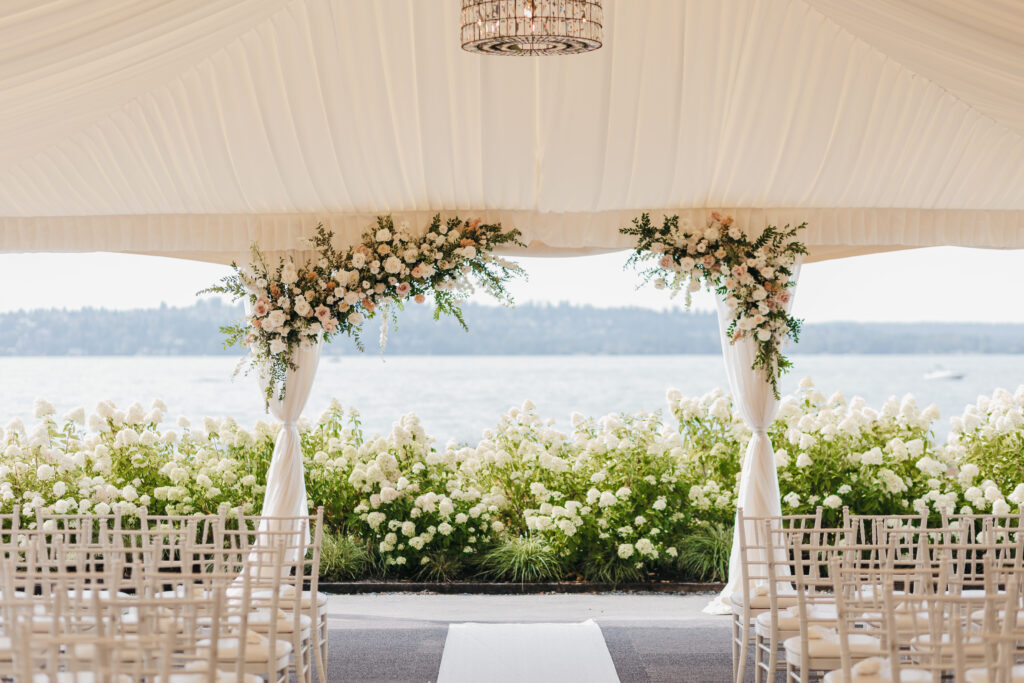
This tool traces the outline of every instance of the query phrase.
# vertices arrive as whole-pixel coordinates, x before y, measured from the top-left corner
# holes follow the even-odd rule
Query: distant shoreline
[[[462,330],[454,320],[433,321],[433,307],[410,305],[399,317],[397,329],[388,333],[387,356],[653,356],[712,355],[721,353],[721,337],[716,314],[702,311],[658,310],[630,307],[600,309],[588,306],[524,304],[513,309],[471,304],[464,306],[469,332]],[[121,311],[99,309],[22,311],[0,314],[0,357],[44,356],[49,357],[155,356],[162,357],[237,355],[238,349],[224,350],[219,327],[240,317],[241,310],[213,298],[185,308],[166,307]],[[1024,323],[879,323],[827,322],[805,324],[799,343],[788,348],[793,355],[1024,355]],[[377,320],[367,322],[363,334],[368,356],[377,353]],[[340,339],[325,348],[325,356],[358,353],[350,339]]]

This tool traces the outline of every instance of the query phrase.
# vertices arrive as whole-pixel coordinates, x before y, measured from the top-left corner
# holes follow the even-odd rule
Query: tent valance
[[[24,252],[41,251],[103,251],[151,254],[225,263],[244,258],[249,245],[255,242],[268,251],[298,251],[320,221],[335,231],[338,244],[355,241],[377,216],[371,213],[273,214],[251,215],[187,214],[12,218],[0,218],[0,251]],[[902,209],[772,209],[722,208],[723,212],[734,216],[739,223],[754,230],[768,224],[782,225],[809,222],[803,239],[810,251],[809,262],[891,250],[942,245],[955,245],[983,248],[1024,248],[1024,212]],[[543,213],[518,210],[468,209],[457,213],[520,228],[531,256],[584,255],[632,248],[635,244],[617,231],[628,225],[642,210],[625,210],[585,213]],[[662,214],[677,214],[699,224],[706,220],[710,209],[656,209],[648,211],[659,221]],[[414,226],[424,227],[436,211],[395,212],[395,222],[407,221]],[[444,218],[455,212],[440,211]]]
[[[605,47],[574,57],[511,60],[467,54],[458,47],[458,3],[405,0],[182,0],[172,8],[152,0],[69,0],[45,4],[16,0],[0,10],[0,251],[131,251],[229,262],[258,239],[266,250],[290,249],[322,219],[341,237],[354,237],[380,212],[422,222],[435,212],[456,211],[516,226],[537,253],[583,253],[628,247],[617,231],[638,213],[729,211],[747,225],[807,221],[811,260],[891,249],[945,244],[1024,248],[1024,14],[1015,0],[863,0],[853,12],[840,0],[605,0]]]

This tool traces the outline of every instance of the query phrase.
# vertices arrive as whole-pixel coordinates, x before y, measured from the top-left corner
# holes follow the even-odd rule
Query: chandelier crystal
[[[592,51],[601,47],[603,16],[601,0],[462,0],[461,21],[461,34],[462,48],[467,51],[484,54],[522,56],[574,54]]]

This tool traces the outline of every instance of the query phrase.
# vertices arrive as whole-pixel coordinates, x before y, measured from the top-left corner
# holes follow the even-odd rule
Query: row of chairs
[[[949,515],[931,527],[926,516],[857,516],[845,511],[841,524],[834,528],[823,527],[820,508],[815,514],[757,518],[738,515],[742,589],[731,597],[733,609],[733,656],[735,681],[743,682],[749,649],[754,648],[754,681],[772,680],[784,666],[789,680],[807,681],[823,676],[830,682],[900,680],[891,676],[907,658],[893,658],[889,645],[903,653],[909,645],[897,636],[922,636],[909,630],[886,631],[887,618],[902,619],[900,612],[915,599],[902,596],[943,596],[927,605],[968,599],[993,602],[986,609],[997,609],[997,603],[1021,599],[1005,589],[1021,565],[1024,515]],[[962,671],[952,667],[943,674],[964,681],[968,669],[1000,664],[992,675],[1009,676],[1019,655],[1003,653],[1001,660],[986,660],[980,651],[969,649]],[[849,602],[842,604],[844,581],[862,586]],[[1001,619],[997,626],[1023,638],[1018,621]],[[954,636],[947,630],[933,635],[952,647]],[[1017,615],[1007,604],[1001,604],[1000,613]],[[848,617],[846,630],[841,629],[841,613]],[[957,603],[958,613],[966,613],[965,603]],[[1000,591],[992,593],[992,580]],[[913,676],[924,676],[917,667]]]
[[[326,598],[317,591],[324,512],[319,508],[314,516],[263,518],[226,510],[207,516],[145,516],[129,519],[118,516],[38,514],[32,529],[23,527],[17,511],[0,517],[0,601],[3,635],[0,641],[0,674],[18,680],[86,681],[123,680],[191,683],[205,681],[296,680],[312,683],[315,668],[321,682],[326,680],[327,643]]]

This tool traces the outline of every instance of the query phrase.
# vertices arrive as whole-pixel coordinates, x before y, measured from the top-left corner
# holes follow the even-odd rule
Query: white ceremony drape
[[[295,351],[294,360],[296,368],[287,372],[285,397],[281,399],[274,395],[269,404],[270,412],[283,423],[277,438],[266,480],[266,487],[261,517],[295,517],[308,515],[308,506],[305,487],[303,457],[297,423],[309,396],[315,378],[323,341],[319,341],[301,346]],[[268,528],[265,520],[261,525],[261,529]],[[310,529],[306,527],[307,542]],[[296,558],[287,558],[290,562]]]
[[[780,494],[772,444],[767,432],[777,414],[779,402],[774,396],[766,375],[762,371],[752,369],[756,351],[756,341],[748,336],[732,344],[727,341],[726,332],[729,322],[729,311],[723,299],[717,296],[717,309],[725,367],[731,395],[746,425],[753,432],[744,455],[737,504],[749,516],[777,516],[781,514]],[[738,533],[738,526],[734,535],[729,567],[729,579],[721,594],[703,609],[706,614],[727,614],[732,611],[728,596],[742,590]],[[794,273],[794,281],[800,272],[798,265]],[[791,309],[793,301],[792,295],[786,311]]]

